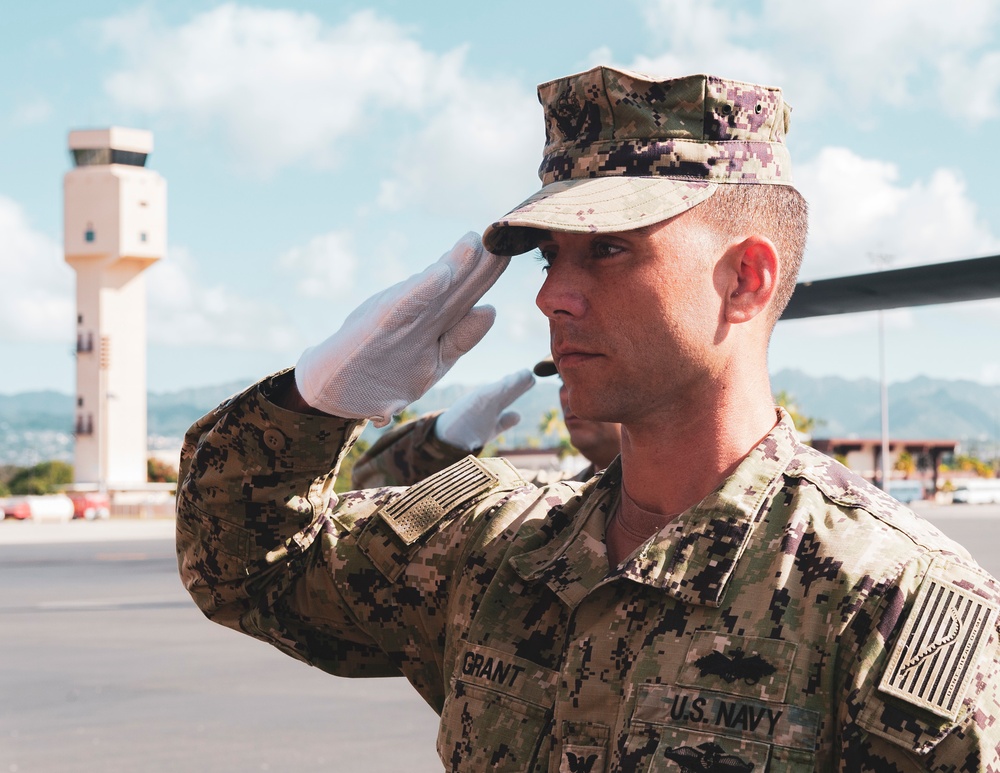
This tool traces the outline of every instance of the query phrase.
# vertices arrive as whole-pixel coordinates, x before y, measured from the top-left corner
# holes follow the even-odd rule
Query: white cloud
[[[778,81],[783,69],[770,48],[757,46],[754,39],[763,31],[764,23],[734,5],[719,6],[712,0],[691,3],[684,0],[654,0],[641,4],[648,31],[663,44],[663,53],[651,56],[637,56],[627,67],[641,72],[675,77],[698,72],[709,72],[717,75],[765,83]],[[749,39],[749,45],[740,44],[740,39]]]
[[[532,89],[502,78],[484,80],[464,73],[464,46],[442,54],[427,51],[399,25],[370,11],[360,11],[334,27],[304,12],[252,8],[230,3],[196,16],[178,27],[167,27],[142,9],[105,21],[104,39],[125,53],[123,66],[106,80],[106,90],[119,104],[146,112],[178,116],[205,130],[221,129],[231,138],[244,166],[267,173],[289,165],[331,166],[364,143],[380,148],[371,168],[391,170],[381,184],[377,204],[388,211],[418,210],[486,222],[502,214],[533,191],[532,170],[537,167],[542,141],[541,111]],[[389,139],[381,145],[373,138],[381,133]]]
[[[782,338],[788,339],[795,335],[802,341],[826,339],[838,339],[863,333],[865,340],[874,340],[878,330],[878,312],[860,313],[842,314],[783,321],[778,329]],[[902,308],[883,311],[885,331],[909,332],[917,328],[917,319],[912,308]]]
[[[901,105],[923,90],[928,77],[933,87],[941,88],[940,63],[946,56],[972,63],[980,60],[1000,21],[997,5],[993,0],[958,0],[944,12],[939,0],[883,0],[875,4],[864,0],[841,0],[834,2],[799,3],[794,0],[765,0],[761,16],[773,22],[783,41],[801,53],[810,51],[830,64],[837,78],[852,89],[852,96]],[[947,98],[937,106],[962,111],[966,107]]]
[[[530,172],[538,166],[544,139],[541,110],[534,93],[513,83],[501,81],[486,82],[464,77],[416,135],[402,140],[396,153],[393,178],[382,182],[379,205],[391,210],[408,209],[418,206],[427,212],[483,221],[482,227],[509,210],[537,189],[537,180]]]
[[[1000,384],[1000,362],[993,362],[983,366],[980,372],[979,381],[988,384]]]
[[[0,277],[0,337],[9,341],[30,342],[71,342],[75,324],[74,273],[63,261],[61,246],[46,235],[34,230],[27,220],[21,206],[15,201],[0,196]]]
[[[52,115],[53,109],[52,104],[43,97],[38,97],[18,104],[12,112],[11,121],[13,125],[19,127],[34,126],[45,122]]]
[[[810,240],[802,275],[808,279],[876,270],[875,256],[890,255],[892,267],[985,255],[1000,249],[1000,237],[992,233],[967,193],[964,181],[958,172],[945,168],[933,169],[927,178],[903,185],[897,166],[889,163],[863,158],[846,148],[825,148],[811,161],[799,165],[796,172],[797,185],[810,203]]]
[[[1000,118],[1000,51],[992,51],[977,60],[969,61],[962,57],[953,55],[942,58],[940,66],[941,74],[941,93],[947,96],[948,101],[963,106],[966,114],[975,122]]]
[[[369,237],[359,240],[354,233],[346,230],[337,230],[313,237],[305,245],[290,248],[275,260],[275,270],[282,278],[287,278],[300,300],[293,305],[299,328],[311,330],[331,330],[344,319],[349,311],[369,296],[422,271],[450,247],[439,244],[426,248],[415,249],[412,241],[397,231],[387,230],[374,239]]]
[[[402,27],[367,10],[356,13],[339,26],[327,26],[313,14],[295,11],[252,8],[229,3],[198,15],[179,27],[170,28],[141,9],[105,21],[104,39],[125,53],[123,66],[106,80],[106,90],[120,104],[146,112],[176,115],[201,126],[221,125],[240,151],[248,155],[255,167],[265,172],[293,163],[332,165],[344,152],[345,139],[353,135],[365,136],[381,112],[414,116],[452,91],[463,62],[462,48],[440,55],[423,50]]]
[[[808,115],[842,103],[847,93],[853,106],[880,102],[922,110],[929,104],[937,111],[978,121],[997,117],[1000,92],[1000,68],[994,42],[1000,27],[1000,6],[993,0],[958,0],[943,10],[939,0],[823,0],[805,3],[800,0],[763,0],[758,14],[717,0],[654,0],[639,3],[648,27],[666,49],[663,55],[637,58],[629,67],[650,72],[679,75],[700,71],[782,86],[791,103]]]
[[[321,298],[333,295],[342,296],[351,294],[354,289],[359,261],[354,251],[350,234],[335,231],[312,238],[304,247],[295,247],[282,254],[277,263],[282,271],[290,272],[294,275],[296,289],[306,298]]]
[[[168,259],[158,262],[146,273],[150,342],[183,346],[207,344],[278,351],[302,347],[302,340],[280,309],[267,303],[243,297],[223,286],[205,287],[195,277],[194,262],[184,249],[172,249]],[[0,339],[22,343],[28,342],[72,344],[75,327],[75,274],[64,261],[61,246],[29,225],[20,204],[0,196],[0,277]]]
[[[151,343],[185,347],[215,346],[274,351],[298,350],[303,346],[303,340],[288,320],[287,315],[281,307],[262,300],[242,296],[223,285],[208,286],[196,276],[195,262],[184,248],[171,248],[167,259],[159,261],[147,273],[149,339]]]

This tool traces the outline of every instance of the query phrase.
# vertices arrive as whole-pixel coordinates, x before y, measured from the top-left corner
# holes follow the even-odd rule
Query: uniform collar
[[[720,607],[728,583],[758,523],[766,516],[768,504],[799,444],[791,417],[781,408],[777,425],[746,457],[716,491],[680,515],[636,550],[622,566],[609,572],[604,537],[605,523],[618,504],[621,484],[620,458],[599,477],[589,482],[577,496],[562,506],[566,527],[556,532],[550,541],[538,549],[511,559],[512,566],[525,580],[546,582],[569,606],[575,606],[592,589],[607,579],[624,578],[664,591],[686,603]]]

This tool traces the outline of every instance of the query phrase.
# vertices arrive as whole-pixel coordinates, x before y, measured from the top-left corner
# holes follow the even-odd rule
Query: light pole
[[[882,490],[888,492],[889,488],[888,484],[889,432],[888,409],[888,393],[886,371],[886,365],[884,312],[879,310],[878,315],[880,381],[881,423],[881,444],[880,467],[881,486]]]
[[[881,434],[880,477],[882,490],[888,493],[889,487],[889,413],[886,356],[884,311],[880,309],[878,313],[879,365],[880,372]],[[880,269],[885,270],[893,260],[893,255],[885,253],[869,253],[869,257]]]

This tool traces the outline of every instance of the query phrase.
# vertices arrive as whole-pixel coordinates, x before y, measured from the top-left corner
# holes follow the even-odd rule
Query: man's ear
[[[779,268],[777,251],[773,243],[765,237],[751,236],[732,247],[726,257],[729,273],[728,293],[724,299],[724,319],[731,324],[745,323],[755,318],[768,307],[777,289]]]

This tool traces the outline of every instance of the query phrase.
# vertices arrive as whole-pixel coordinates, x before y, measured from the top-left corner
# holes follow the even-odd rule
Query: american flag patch
[[[957,719],[969,682],[975,675],[982,650],[990,640],[997,618],[997,608],[971,591],[956,584],[952,573],[947,577],[932,569],[924,580],[898,639],[879,686],[880,690],[949,720]]]
[[[473,457],[469,456],[410,488],[405,495],[385,507],[383,511],[384,521],[400,538],[406,545],[410,545],[448,513],[493,487],[499,479],[483,466]]]

